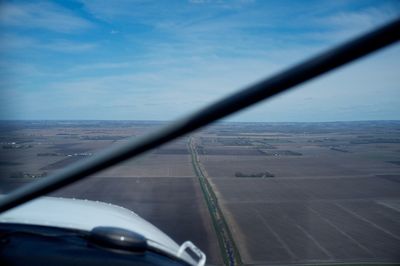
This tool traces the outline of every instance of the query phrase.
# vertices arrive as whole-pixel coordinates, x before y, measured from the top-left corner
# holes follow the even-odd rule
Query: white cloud
[[[349,12],[340,12],[332,16],[326,17],[325,23],[330,26],[342,28],[355,28],[363,30],[369,29],[377,25],[382,24],[391,20],[397,17],[400,13],[400,9],[393,6],[384,5],[379,7],[370,7],[359,11]]]
[[[355,11],[340,12],[330,16],[316,19],[315,22],[318,25],[327,27],[324,32],[315,32],[308,35],[309,37],[324,40],[337,42],[338,41],[346,39],[373,29],[390,21],[400,16],[400,4],[382,4],[374,7],[369,7],[361,10]]]
[[[47,2],[33,3],[0,3],[0,24],[10,26],[14,26],[26,28],[35,28],[49,30],[51,31],[67,33],[77,31],[90,29],[95,26],[89,21],[75,15],[67,9],[53,3]]]
[[[321,16],[321,14],[333,14],[329,8],[318,6],[321,10],[314,12],[314,6],[298,4],[301,10],[293,10],[283,5],[279,9],[257,8],[236,12],[232,10],[221,12],[222,5],[188,5],[176,11],[173,2],[169,10],[165,8],[167,2],[157,5],[141,1],[86,1],[85,6],[93,15],[106,21],[104,30],[105,38],[96,43],[81,42],[70,39],[54,39],[47,41],[10,34],[0,41],[0,47],[38,49],[42,52],[50,51],[77,53],[92,50],[99,43],[108,49],[98,49],[95,54],[81,57],[75,56],[73,62],[64,62],[62,71],[54,71],[60,76],[42,77],[42,82],[26,82],[18,87],[24,100],[17,109],[34,118],[47,118],[89,118],[128,119],[173,119],[228,94],[272,73],[313,54],[322,48],[387,20],[389,11],[381,7],[365,9],[358,12],[342,12],[332,16]],[[321,82],[311,83],[310,89],[299,90],[282,98],[278,97],[265,106],[257,107],[248,113],[244,113],[244,120],[283,120],[328,119],[341,116],[334,110],[340,107],[341,113],[351,116],[353,109],[360,113],[368,109],[377,109],[374,100],[378,99],[376,92],[382,85],[383,94],[390,97],[392,101],[400,98],[397,88],[399,81],[397,75],[399,51],[367,65],[377,69],[358,71],[353,70]],[[367,97],[365,105],[350,102],[359,95]],[[380,101],[381,106],[393,109],[396,103]],[[121,30],[121,35],[110,36],[116,29]],[[336,96],[337,104],[330,103]],[[90,39],[99,37],[96,32]],[[25,67],[25,72],[30,72],[29,67]],[[49,67],[61,67],[56,64]],[[376,72],[380,75],[375,79]]]

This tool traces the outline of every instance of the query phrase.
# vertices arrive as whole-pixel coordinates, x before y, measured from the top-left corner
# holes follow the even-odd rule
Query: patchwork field
[[[164,231],[179,243],[190,240],[206,252],[210,264],[221,264],[222,260],[219,251],[218,243],[207,208],[191,163],[190,155],[187,148],[187,139],[182,138],[144,155],[102,172],[88,180],[83,181],[57,192],[51,195],[57,196],[95,200],[106,202],[125,207],[135,212]],[[108,122],[102,123],[75,123],[69,124],[53,122],[49,124],[19,124],[3,128],[2,138],[3,142],[0,152],[0,193],[4,194],[38,179],[49,175],[75,162],[89,158],[102,149],[111,145],[124,145],[130,134],[139,137],[152,131],[156,125],[152,124],[135,123],[112,125],[112,129]]]
[[[371,262],[400,263],[400,121],[368,121],[362,122],[308,123],[222,123],[211,126],[161,147],[139,157],[97,174],[91,178],[52,194],[56,196],[82,198],[104,201],[129,208],[162,229],[179,243],[189,239],[207,253],[208,263],[222,265],[224,259],[220,253],[220,234],[216,234],[209,206],[201,189],[199,178],[202,174],[212,190],[210,195],[215,198],[227,227],[244,265],[256,265]],[[124,145],[130,136],[137,139],[163,125],[157,122],[105,121],[25,121],[0,123],[1,148],[0,153],[0,193],[8,193],[14,189],[49,175],[75,162],[89,158],[104,148],[113,145]],[[191,150],[187,147],[191,139]]]
[[[365,123],[354,127],[344,127],[339,131],[329,127],[307,128],[302,132],[293,133],[294,128],[284,127],[278,130],[281,134],[269,132],[250,132],[259,130],[251,127],[234,129],[223,134],[211,129],[204,131],[197,137],[199,160],[216,194],[244,264],[255,265],[295,264],[300,263],[375,262],[400,262],[400,168],[398,163],[400,156],[400,141],[399,125],[378,127],[374,125]]]

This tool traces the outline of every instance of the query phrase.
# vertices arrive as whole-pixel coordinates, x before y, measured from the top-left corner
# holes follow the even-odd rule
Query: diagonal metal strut
[[[10,209],[28,201],[56,190],[126,160],[134,157],[172,140],[254,104],[275,95],[336,68],[398,41],[400,36],[400,17],[394,21],[371,32],[324,52],[275,75],[203,108],[199,111],[160,130],[136,140],[132,140],[124,145],[112,147],[94,156],[87,160],[81,161],[51,176],[20,188],[1,198],[0,203],[0,213]]]

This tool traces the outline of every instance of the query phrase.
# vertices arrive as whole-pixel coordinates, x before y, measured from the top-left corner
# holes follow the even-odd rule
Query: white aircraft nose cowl
[[[141,234],[146,238],[149,245],[175,255],[179,249],[178,244],[156,227],[133,212],[127,209],[111,204],[95,201],[62,198],[46,197],[42,197],[10,210],[0,215],[0,222],[5,223],[13,223],[37,225],[76,229],[89,231],[98,226],[109,226],[123,228]]]

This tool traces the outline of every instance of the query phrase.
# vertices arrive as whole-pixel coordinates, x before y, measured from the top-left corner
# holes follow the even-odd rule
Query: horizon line
[[[3,122],[27,122],[31,121],[36,122],[55,122],[59,121],[64,122],[141,122],[164,123],[173,123],[177,120],[155,120],[133,119],[0,119],[0,123]],[[400,119],[374,119],[370,120],[341,120],[319,121],[222,121],[217,121],[214,123],[329,123],[352,122],[400,122]]]

